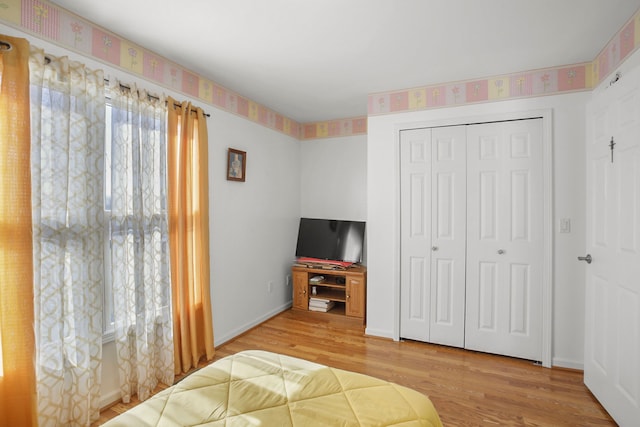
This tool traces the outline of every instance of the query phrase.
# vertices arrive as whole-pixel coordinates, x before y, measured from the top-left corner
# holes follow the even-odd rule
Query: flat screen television
[[[301,218],[296,249],[296,258],[314,258],[320,260],[334,261],[352,263],[362,263],[365,226],[365,222],[359,221],[306,218]]]

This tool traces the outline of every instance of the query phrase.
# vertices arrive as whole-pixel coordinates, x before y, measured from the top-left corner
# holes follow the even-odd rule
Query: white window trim
[[[104,212],[104,241],[103,260],[104,272],[103,295],[103,335],[102,340],[103,344],[115,341],[115,330],[114,323],[109,319],[113,318],[113,298],[112,287],[111,264],[111,242],[110,223],[109,219],[111,212],[107,207],[106,199],[108,192],[110,195],[110,182],[106,178],[111,176],[107,174],[107,156],[106,149],[111,146],[111,106],[108,98],[105,107],[105,160],[104,165],[105,175],[104,202],[103,200]]]

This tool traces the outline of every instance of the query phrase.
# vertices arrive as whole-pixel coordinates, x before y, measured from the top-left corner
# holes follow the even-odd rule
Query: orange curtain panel
[[[30,130],[29,73],[29,43],[25,40],[0,35],[0,255],[0,426],[24,426],[37,425],[34,357],[35,349],[33,298],[33,272],[31,227]]]
[[[169,233],[172,287],[172,308],[174,339],[174,350],[175,374],[186,372],[197,364],[204,355],[208,361],[214,357],[213,332],[210,292],[208,169],[208,140],[206,120],[202,109],[193,107],[189,102],[179,103],[168,97],[168,187]]]

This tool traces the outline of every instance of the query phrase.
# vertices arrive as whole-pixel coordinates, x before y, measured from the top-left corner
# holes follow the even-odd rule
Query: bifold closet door
[[[401,216],[400,227],[401,239],[400,258],[401,262],[400,285],[400,337],[428,342],[430,338],[429,330],[430,314],[430,267],[431,225],[431,129],[414,129],[400,132],[400,166]]]
[[[467,264],[465,348],[540,361],[542,357],[542,280],[543,258],[543,175],[542,118],[468,126],[467,134]]]
[[[431,128],[401,131],[401,314],[400,337],[459,347],[464,347],[466,202],[466,126]]]

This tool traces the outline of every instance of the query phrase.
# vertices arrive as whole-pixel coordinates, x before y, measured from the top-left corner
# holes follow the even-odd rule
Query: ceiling
[[[640,7],[640,0],[271,0],[190,0],[179,2],[172,0],[53,0],[60,6],[237,93],[301,123],[367,115],[367,94],[591,61]]]

